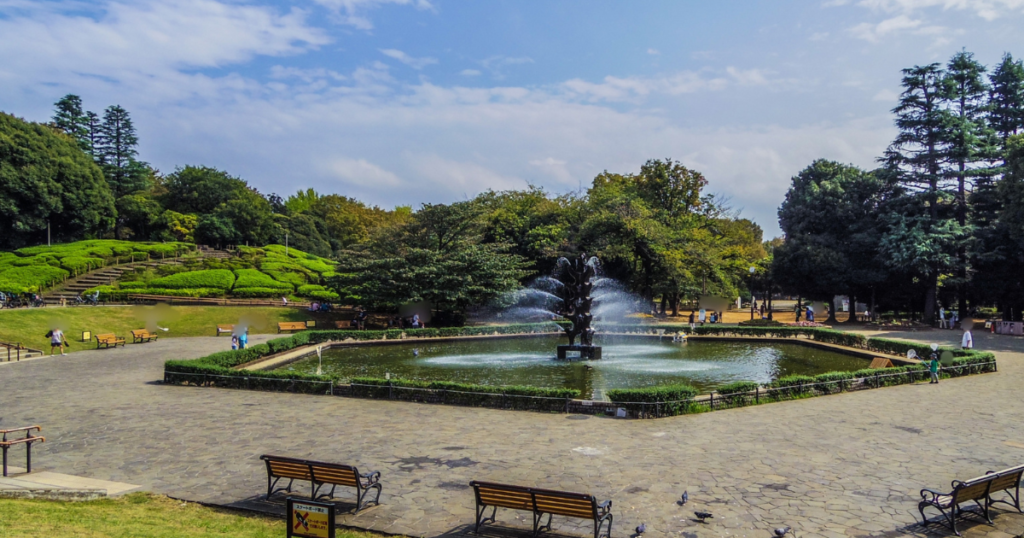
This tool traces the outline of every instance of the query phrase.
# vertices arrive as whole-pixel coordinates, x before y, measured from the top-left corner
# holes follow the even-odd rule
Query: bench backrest
[[[141,330],[132,330],[131,332],[134,337],[146,337],[154,335],[147,330],[143,329]]]
[[[981,477],[964,482],[954,482],[952,495],[954,504],[985,498],[988,494],[990,490],[990,484],[999,475],[989,475],[991,476]]]
[[[346,465],[318,462],[309,462],[313,480],[317,482],[338,485],[356,487],[360,487],[358,471],[355,467]]]
[[[218,324],[217,327],[219,330],[230,331],[234,329],[234,325],[232,324]]]
[[[470,484],[474,489],[478,504],[522,510],[534,510],[532,494],[530,488],[494,483],[474,481]]]
[[[298,328],[305,329],[306,327],[306,322],[279,322],[278,324],[280,329],[300,329]]]
[[[530,489],[534,495],[536,510],[539,512],[581,518],[596,518],[596,500],[592,495],[550,490]]]
[[[97,340],[101,341],[108,340],[112,340],[117,338],[115,334],[111,333],[107,333],[103,334],[98,334],[95,336]]]
[[[279,457],[265,455],[260,457],[267,463],[268,472],[271,476],[287,478],[308,480],[312,478],[308,462],[301,460],[291,458]]]
[[[991,492],[1000,491],[1017,487],[1021,480],[1024,473],[1024,466],[1019,466],[990,474],[997,474],[990,487]]]

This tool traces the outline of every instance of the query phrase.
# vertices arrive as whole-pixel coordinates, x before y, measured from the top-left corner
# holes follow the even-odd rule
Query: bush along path
[[[864,369],[853,372],[832,372],[815,376],[789,376],[765,385],[749,382],[731,383],[708,395],[701,395],[690,385],[608,390],[609,402],[584,402],[577,400],[579,391],[533,387],[501,387],[418,380],[359,378],[345,380],[338,377],[286,371],[245,370],[238,367],[270,355],[312,344],[350,340],[384,340],[462,336],[543,333],[552,332],[551,323],[485,327],[372,331],[308,331],[256,345],[244,350],[224,351],[194,360],[170,360],[165,363],[164,383],[174,384],[350,396],[500,408],[618,415],[634,418],[652,418],[704,412],[722,409],[911,383],[928,379],[927,367],[924,363],[892,368]],[[781,338],[801,337],[861,349],[903,354],[912,348],[925,357],[931,352],[928,346],[914,342],[877,338],[827,329],[797,328],[792,329],[741,327],[742,335]],[[941,370],[942,377],[955,377],[997,371],[996,359],[993,353],[950,349],[955,359]],[[649,326],[618,326],[620,332],[649,332]],[[737,328],[717,327],[715,331],[696,331],[721,333]]]

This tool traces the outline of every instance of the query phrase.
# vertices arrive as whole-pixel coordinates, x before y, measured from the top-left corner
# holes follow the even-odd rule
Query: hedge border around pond
[[[350,330],[304,331],[239,350],[229,350],[190,360],[169,360],[165,362],[164,383],[275,391],[332,394],[336,385],[344,384],[341,377],[285,371],[236,370],[235,367],[306,345],[328,342],[388,340],[407,338],[438,338],[462,336],[540,334],[553,331],[553,323],[496,326],[428,329],[354,331]],[[902,367],[826,373],[815,376],[787,376],[764,386],[750,381],[731,383],[712,393],[710,405],[693,386],[675,385],[648,388],[608,390],[608,397],[616,406],[625,407],[633,417],[670,416],[709,411],[719,409],[843,392],[856,386],[873,388],[910,383],[927,376],[924,363]],[[553,411],[568,409],[569,401],[581,395],[577,390],[533,387],[475,385],[441,381],[423,381],[398,379],[354,378],[349,381],[352,396],[488,407]],[[696,335],[751,336],[782,338],[805,337],[814,341],[872,351],[903,354],[912,348],[923,358],[931,352],[929,345],[892,339],[870,338],[857,334],[812,327],[761,327],[705,326],[692,331]],[[946,348],[954,352],[954,364],[942,369],[944,378],[997,371],[994,353]],[[612,333],[690,332],[688,326],[615,325]]]

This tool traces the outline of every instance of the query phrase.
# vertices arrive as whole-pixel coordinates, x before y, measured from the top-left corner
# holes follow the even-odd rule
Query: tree
[[[989,121],[992,127],[1005,144],[1009,137],[1024,131],[1024,63],[1019,60],[1015,61],[1008,52],[1003,58],[1001,63],[993,71],[989,79],[990,85],[989,97],[990,109],[990,116]]]
[[[1004,319],[1017,321],[1021,320],[1024,307],[1024,279],[1019,268],[1024,264],[1024,135],[1012,135],[1006,141],[1006,164],[1004,177],[997,186],[998,194],[1004,202],[998,216],[994,236],[999,246],[992,252],[991,269],[993,280],[998,283],[998,295],[994,297],[1003,311]]]
[[[945,162],[949,168],[946,175],[955,182],[954,198],[955,216],[959,227],[967,233],[968,206],[967,191],[979,178],[987,178],[993,173],[989,164],[995,157],[995,133],[988,126],[986,120],[988,106],[987,99],[989,89],[983,77],[986,68],[975,60],[971,53],[961,51],[953,56],[948,65],[943,80],[943,97],[948,103],[948,112],[945,116]],[[968,262],[966,244],[962,244],[957,252],[956,264],[959,312],[967,312],[967,284]]]
[[[116,198],[147,188],[150,174],[148,166],[136,160],[138,139],[128,112],[120,106],[114,105],[106,109],[100,126],[98,144],[95,148],[96,157],[105,171],[107,179]]]
[[[785,289],[815,300],[831,301],[836,295],[850,295],[851,302],[870,293],[886,276],[878,249],[879,223],[878,214],[888,189],[887,185],[875,175],[853,166],[825,160],[816,160],[792,179],[792,184],[778,213],[785,240],[773,250],[772,280]],[[834,305],[830,310],[830,320],[838,309]]]
[[[904,69],[902,83],[904,90],[893,112],[896,116],[895,123],[899,131],[896,138],[887,149],[882,160],[905,189],[915,213],[914,218],[900,218],[896,215],[892,228],[895,234],[882,242],[891,248],[890,264],[900,269],[912,269],[921,272],[927,284],[924,302],[924,316],[929,323],[935,316],[939,275],[952,267],[950,253],[956,250],[955,241],[947,241],[959,237],[960,230],[950,227],[944,220],[950,216],[940,211],[940,201],[948,208],[948,202],[941,193],[942,165],[945,154],[943,145],[946,138],[947,115],[943,107],[943,73],[937,63]],[[903,241],[927,240],[927,244],[907,244]],[[924,208],[923,214],[915,210]]]
[[[459,321],[470,306],[489,303],[519,286],[519,280],[527,276],[525,259],[507,253],[502,245],[480,243],[480,209],[472,202],[459,202],[451,205],[425,204],[407,223],[384,229],[365,245],[342,253],[338,275],[328,283],[341,295],[372,308],[394,310],[409,303],[427,302],[445,318]]]
[[[78,146],[76,140],[47,126],[27,122],[0,112],[0,216],[0,248],[9,249],[46,242],[48,224],[51,240],[58,242],[71,241],[97,236],[112,225],[115,213],[114,202],[101,170]]]
[[[246,182],[225,172],[212,167],[198,166],[186,166],[177,168],[164,179],[165,194],[160,197],[163,206],[178,213],[204,215],[213,213],[220,205],[240,196],[249,188]]]
[[[55,103],[55,113],[52,122],[60,129],[77,140],[82,150],[91,154],[92,148],[90,137],[90,119],[83,110],[81,97],[73,94],[68,94]]]

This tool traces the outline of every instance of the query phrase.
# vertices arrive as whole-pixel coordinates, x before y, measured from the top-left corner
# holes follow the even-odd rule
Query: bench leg
[[[32,442],[26,442],[26,447],[27,461],[26,472],[31,474],[31,450]]]
[[[379,505],[379,499],[382,492],[382,487],[380,483],[369,485],[365,490],[358,490],[357,499],[356,514],[360,510],[364,508],[372,502],[377,505]],[[376,495],[373,501],[366,500],[370,489],[376,489]]]
[[[9,447],[3,445],[2,449],[3,455],[2,454],[3,466],[3,476],[6,477],[8,476],[7,453]]]
[[[481,525],[489,521],[493,524],[495,522],[496,508],[498,507],[493,507],[492,514],[490,518],[484,517],[487,505],[477,505],[476,510],[476,525],[475,529],[478,533]]]
[[[534,520],[534,536],[538,536],[540,532],[546,531],[550,531],[551,527],[553,514],[548,514],[549,517],[546,525],[537,526],[543,521],[543,513],[535,513]]]
[[[606,520],[608,524],[606,533],[604,534],[607,538],[611,538],[611,528],[613,519],[613,515],[609,513],[604,517],[596,521],[595,522],[595,533],[594,538],[601,538],[602,535],[600,531],[603,526]]]

